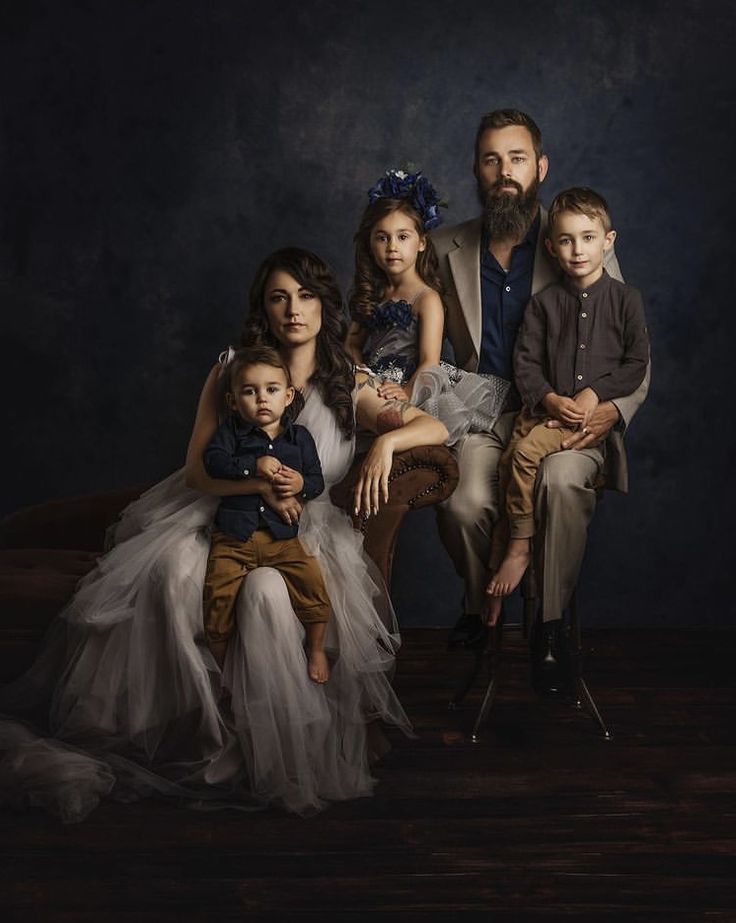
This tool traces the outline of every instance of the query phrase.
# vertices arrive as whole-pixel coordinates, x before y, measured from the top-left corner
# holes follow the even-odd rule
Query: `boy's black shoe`
[[[559,694],[567,692],[572,688],[572,672],[568,644],[564,633],[562,619],[545,622],[538,620],[535,626],[531,642],[532,687],[539,694]]]
[[[482,622],[479,614],[462,614],[451,630],[447,644],[447,650],[466,649],[475,649],[484,645],[487,635],[487,628]]]

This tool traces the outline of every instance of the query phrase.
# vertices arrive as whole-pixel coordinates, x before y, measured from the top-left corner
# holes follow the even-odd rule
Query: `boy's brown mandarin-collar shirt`
[[[635,391],[644,378],[649,357],[649,342],[642,299],[638,289],[613,279],[604,271],[603,277],[584,290],[576,289],[567,279],[549,286],[529,301],[517,339],[514,354],[515,382],[522,399],[532,413],[545,413],[540,401],[551,391],[564,396],[572,396],[586,387],[591,387],[602,401],[623,397]]]

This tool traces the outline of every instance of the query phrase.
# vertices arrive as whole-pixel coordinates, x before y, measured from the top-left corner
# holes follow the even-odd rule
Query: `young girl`
[[[356,235],[355,276],[350,301],[352,321],[345,345],[357,366],[369,370],[378,381],[378,394],[385,399],[407,400],[444,423],[449,433],[448,444],[453,444],[470,430],[490,432],[501,410],[510,384],[497,376],[469,373],[440,360],[445,320],[435,252],[427,232],[441,223],[438,194],[422,174],[391,170],[368,191],[369,200]]]

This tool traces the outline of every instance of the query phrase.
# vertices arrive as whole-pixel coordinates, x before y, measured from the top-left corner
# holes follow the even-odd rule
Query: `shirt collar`
[[[259,435],[268,440],[273,441],[262,429],[255,424],[245,421],[235,413],[231,413],[231,421],[233,426],[238,435],[247,436],[254,434]],[[290,441],[294,441],[295,432],[293,423],[287,414],[283,416],[281,423],[284,431],[274,438],[286,438]]]
[[[563,278],[563,284],[566,290],[574,297],[580,297],[584,294],[590,296],[597,294],[605,290],[609,286],[611,279],[604,268],[601,277],[585,289],[581,289],[574,285],[570,277],[566,275]]]

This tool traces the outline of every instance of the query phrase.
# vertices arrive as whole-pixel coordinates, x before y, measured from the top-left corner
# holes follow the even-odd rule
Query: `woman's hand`
[[[272,477],[271,483],[277,497],[283,499],[301,494],[304,487],[304,479],[301,473],[285,465],[281,465],[279,469]]]
[[[379,397],[388,400],[393,399],[401,401],[408,401],[410,396],[402,386],[395,382],[391,381],[381,381],[377,386],[377,393]]]
[[[266,504],[278,514],[283,521],[289,525],[297,525],[299,521],[303,507],[302,503],[293,496],[287,497],[279,497],[276,492],[275,488],[269,483],[264,483],[259,493]]]
[[[367,516],[378,513],[380,501],[388,502],[389,494],[389,476],[392,466],[394,450],[394,441],[391,433],[387,433],[374,440],[362,466],[359,478],[354,493],[354,511],[356,516],[362,515]]]

